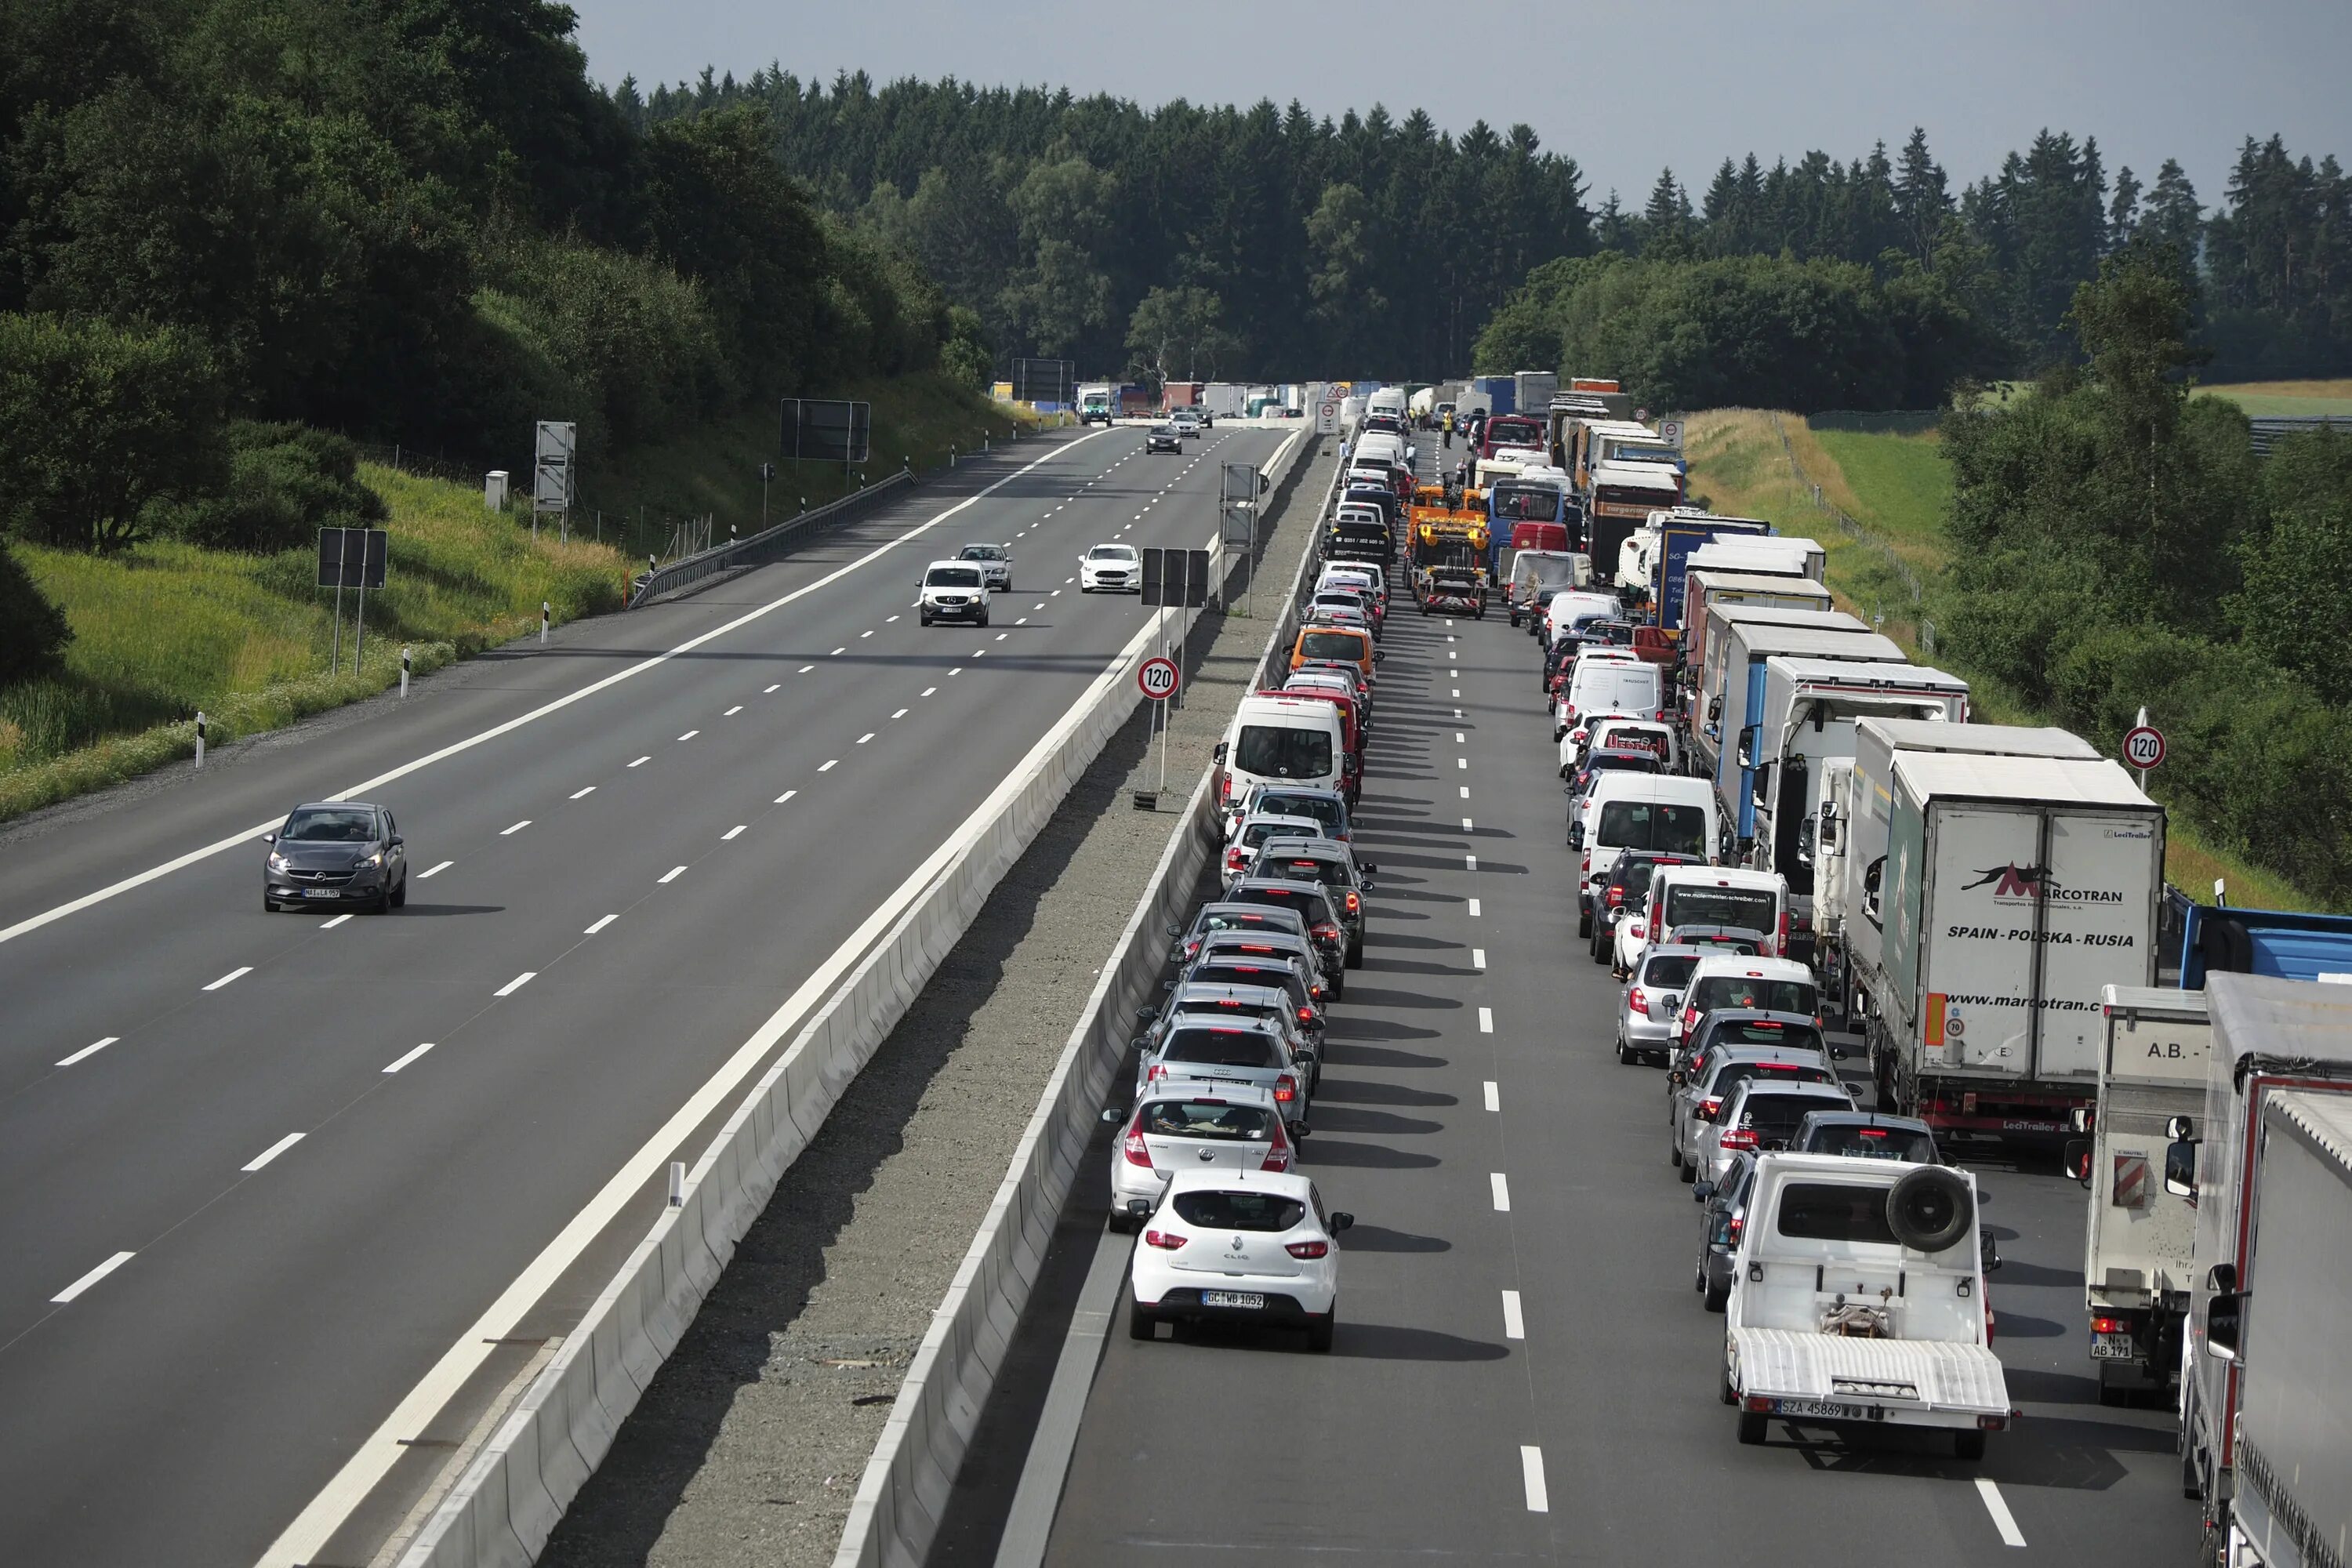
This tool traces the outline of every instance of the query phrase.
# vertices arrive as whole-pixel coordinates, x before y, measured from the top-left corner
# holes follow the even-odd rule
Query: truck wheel
[[[1768,1417],[1765,1414],[1743,1411],[1738,1417],[1738,1440],[1744,1446],[1762,1446],[1767,1440]]]
[[[1971,1462],[1980,1461],[1985,1456],[1987,1434],[1980,1430],[1960,1430],[1954,1434],[1954,1456],[1961,1461]]]

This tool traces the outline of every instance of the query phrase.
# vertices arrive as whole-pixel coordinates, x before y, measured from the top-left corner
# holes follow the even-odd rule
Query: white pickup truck
[[[1728,1297],[1722,1399],[1739,1409],[1738,1434],[1742,1444],[1765,1443],[1771,1420],[1845,1429],[1877,1425],[1952,1428],[1958,1458],[1981,1459],[1988,1432],[2005,1428],[2012,1415],[2001,1364],[1990,1348],[1984,1273],[2000,1266],[1988,1237],[1979,1243],[1974,1178],[1952,1168],[1853,1157],[1775,1153],[1759,1159]]]

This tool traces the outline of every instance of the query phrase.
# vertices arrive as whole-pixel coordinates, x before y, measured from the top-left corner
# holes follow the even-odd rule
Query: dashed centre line
[[[305,1133],[296,1132],[283,1137],[240,1168],[242,1172],[249,1173],[259,1171],[303,1140]]]
[[[331,930],[347,922],[353,918],[351,911],[346,912],[322,922],[320,929],[325,930]]]
[[[876,732],[866,732],[859,737],[855,743],[861,745],[866,744],[875,738]]]
[[[1494,1027],[1492,1009],[1486,1005],[1478,1008],[1478,1023],[1479,1032],[1490,1034],[1494,1032]]]
[[[596,921],[584,930],[583,934],[597,934],[618,919],[616,914],[608,913]]]
[[[451,860],[445,860],[424,871],[416,874],[418,880],[426,879],[446,869],[455,863]]]
[[[494,997],[506,997],[518,991],[536,976],[536,972],[524,972],[494,993]]]
[[[1525,1327],[1520,1293],[1516,1290],[1506,1289],[1501,1292],[1506,1338],[1515,1340],[1525,1340]]]
[[[1503,1173],[1490,1173],[1490,1186],[1493,1209],[1496,1212],[1509,1212],[1511,1207],[1507,1175]]]
[[[434,1048],[434,1043],[428,1042],[417,1046],[395,1059],[382,1069],[383,1074],[388,1075],[396,1074],[421,1058]]]
[[[1476,898],[1471,898],[1468,901],[1468,913],[1471,918],[1478,918],[1481,914],[1480,900]]]
[[[684,864],[673,868],[657,879],[657,885],[665,885],[672,881],[682,874],[688,868]]]
[[[1499,1113],[1499,1086],[1495,1080],[1484,1080],[1482,1088],[1485,1109],[1489,1112]]]
[[[206,992],[216,991],[225,987],[239,978],[252,972],[252,966],[241,966],[201,988]]]
[[[640,767],[651,760],[649,755],[642,755],[626,765],[630,769]]]
[[[689,741],[699,734],[698,728],[683,733],[677,739],[680,742]]]
[[[839,759],[831,759],[820,765],[817,771],[821,773],[831,770],[838,764]]]
[[[499,836],[503,837],[511,836],[531,825],[531,819],[523,819],[502,830]]]
[[[1486,969],[1486,949],[1475,947],[1472,951],[1472,962],[1474,969],[1483,972]]]
[[[721,841],[730,841],[747,830],[747,825],[736,825],[721,836]]]
[[[1522,1462],[1523,1482],[1528,1510],[1540,1513],[1549,1511],[1548,1496],[1541,1449],[1534,1446],[1522,1446],[1520,1450]]]
[[[902,708],[894,711],[890,716],[893,721],[906,716],[909,710]]]
[[[742,705],[739,704],[726,710],[722,717],[731,717],[742,710]]]
[[[596,786],[591,785],[573,793],[569,798],[577,801],[594,792]]]
[[[73,1065],[102,1050],[112,1044],[119,1042],[120,1037],[106,1037],[89,1046],[83,1047],[57,1061],[54,1065],[60,1068]]]
[[[136,1253],[126,1250],[118,1252],[49,1300],[54,1304],[69,1303],[133,1258]]]

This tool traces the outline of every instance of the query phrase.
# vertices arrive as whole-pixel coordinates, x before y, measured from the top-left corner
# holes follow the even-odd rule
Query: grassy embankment
[[[2199,392],[2237,402],[2249,417],[2278,417],[2329,415],[2352,418],[2352,379],[2246,383],[2201,387]]]
[[[1998,683],[1989,682],[1945,646],[1930,655],[1922,651],[1921,620],[1933,621],[1933,596],[1948,552],[1943,521],[1952,486],[1937,436],[1815,431],[1801,417],[1752,410],[1721,410],[1693,416],[1688,440],[1693,489],[1721,512],[1767,518],[1784,532],[1815,537],[1827,550],[1829,584],[1843,607],[1865,618],[1884,614],[1884,630],[1920,662],[1937,665],[1972,681],[1971,709],[1981,721],[2033,724],[2048,722]],[[2200,840],[2177,820],[2168,833],[2167,876],[2176,885],[2205,900],[2216,877],[2225,879],[2235,904],[2310,910],[2319,906],[2277,878]],[[1784,430],[1797,460],[1824,497],[1864,526],[1858,540],[1812,505],[1811,490],[1792,477],[1780,440]],[[1917,577],[1928,595],[1924,617],[1896,568],[1898,561]]]
[[[545,600],[559,623],[614,609],[649,544],[617,527],[620,518],[643,507],[647,535],[667,536],[668,517],[709,511],[720,540],[733,521],[748,535],[761,521],[759,464],[774,456],[777,420],[766,413],[718,423],[687,440],[583,476],[583,492],[606,510],[606,543],[595,543],[593,521],[567,544],[544,529],[533,539],[527,511],[488,512],[478,489],[363,464],[361,476],[390,506],[388,587],[368,596],[366,647],[355,675],[347,595],[340,672],[330,672],[334,594],[313,588],[315,556],[309,548],[257,557],[153,542],[106,558],[18,544],[14,551],[74,630],[64,675],[0,691],[0,821],[192,755],[194,712],[205,711],[211,745],[276,728],[396,685],[400,647],[409,645],[420,674],[530,631]],[[875,479],[910,458],[919,473],[946,464],[950,442],[968,452],[982,432],[1001,441],[1011,427],[1006,411],[923,377],[862,390],[875,404]],[[775,521],[855,487],[837,466],[805,466],[801,484],[787,465],[771,495]]]

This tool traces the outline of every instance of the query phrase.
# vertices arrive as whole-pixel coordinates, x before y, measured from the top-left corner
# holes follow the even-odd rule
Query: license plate
[[[2133,1353],[2133,1343],[2128,1334],[2093,1334],[2091,1355],[2093,1359],[2130,1359]]]
[[[321,888],[304,889],[301,895],[307,899],[332,899],[339,896],[339,889]]]
[[[1202,1303],[1206,1307],[1257,1310],[1265,1307],[1265,1297],[1259,1293],[1223,1291],[1203,1291]]]
[[[1827,1419],[1854,1420],[1864,1418],[1865,1412],[1860,1407],[1834,1402],[1794,1399],[1782,1399],[1776,1402],[1776,1414],[1790,1416],[1810,1416]]]

